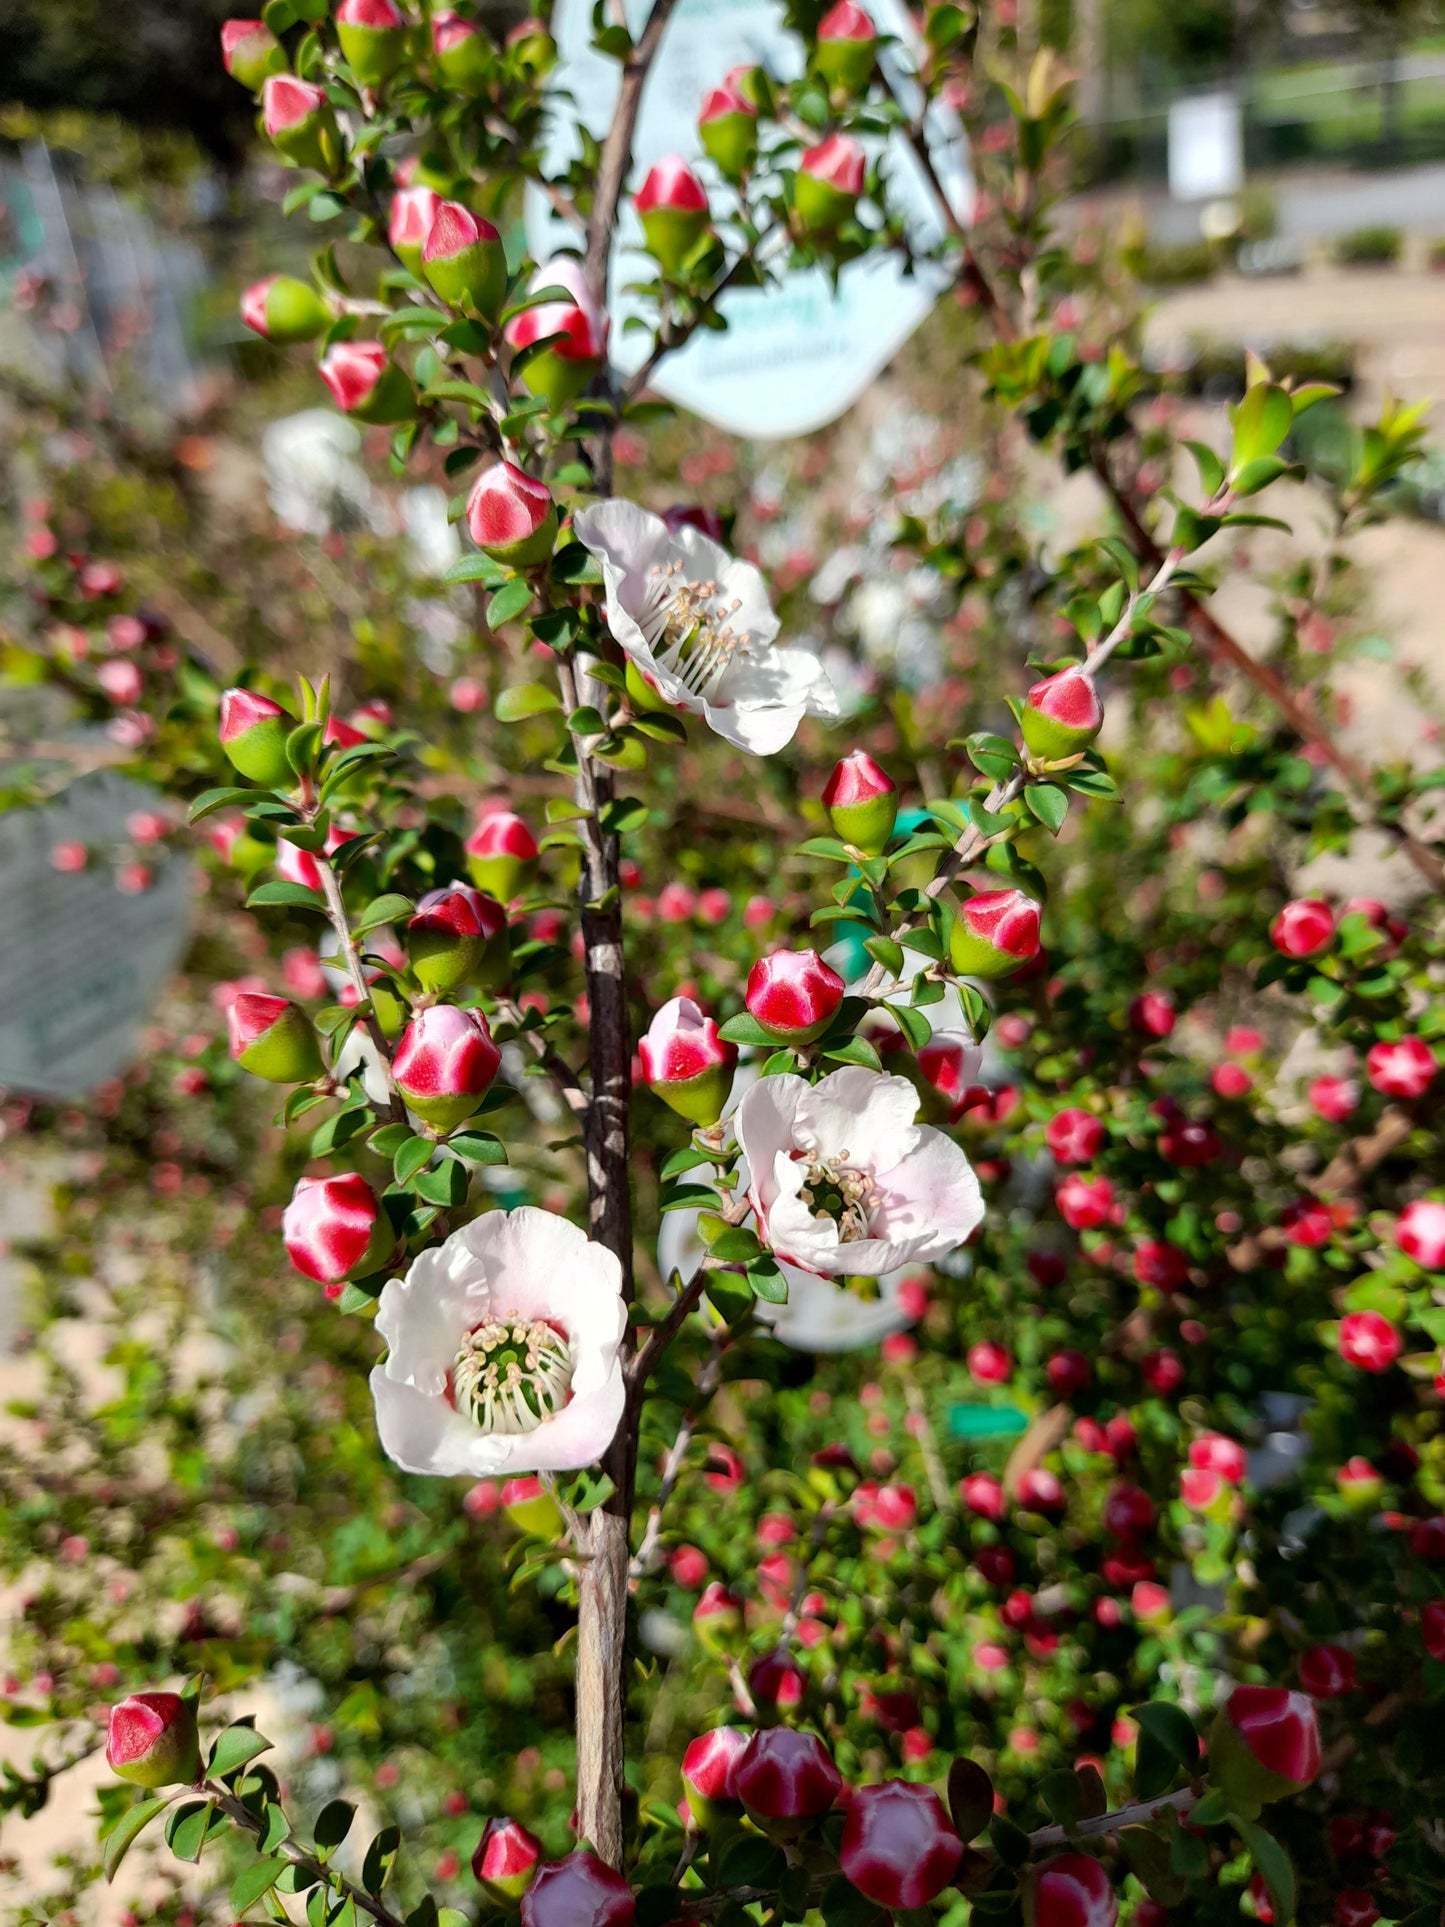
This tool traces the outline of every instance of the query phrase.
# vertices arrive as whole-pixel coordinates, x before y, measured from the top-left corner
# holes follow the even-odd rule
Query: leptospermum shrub
[[[486,208],[530,167],[553,49],[537,21],[497,48],[474,20],[346,0],[330,24],[285,1],[223,42],[316,216],[353,223],[310,285],[275,277],[246,295],[246,320],[281,343],[312,339],[336,405],[387,434],[398,471],[442,461],[475,548],[451,576],[484,591],[491,714],[469,750],[491,800],[469,814],[427,782],[440,733],[371,706],[335,710],[323,661],[295,689],[258,672],[222,692],[193,665],[153,736],[143,676],[68,680],[133,715],[129,745],[170,769],[292,965],[234,985],[207,1081],[277,1086],[295,1182],[264,1250],[295,1268],[286,1338],[332,1410],[289,1412],[297,1507],[393,1506],[397,1558],[367,1548],[348,1590],[262,1613],[275,1496],[233,1468],[259,1540],[235,1611],[200,1639],[35,1611],[35,1655],[65,1648],[76,1678],[26,1685],[93,1750],[98,1689],[130,1687],[107,1718],[106,1872],[144,1835],[224,1876],[224,1916],[429,1923],[459,1903],[551,1922],[1189,1921],[1434,1918],[1440,1899],[1431,1700],[1441,1681],[1438,1359],[1438,884],[1427,778],[1352,761],[1293,679],[1313,611],[1296,587],[1278,656],[1256,662],[1212,614],[1196,553],[1284,479],[1294,420],[1327,397],[1253,373],[1226,446],[1191,445],[1193,483],[1168,495],[1160,413],[1123,340],[1090,337],[1095,273],[1052,243],[1048,213],[1067,98],[1045,59],[996,105],[982,220],[940,245],[979,321],[986,395],[1037,443],[1099,476],[1122,533],[1042,568],[1003,520],[977,534],[948,501],[898,519],[894,547],[927,565],[938,616],[1010,639],[1011,728],[976,686],[933,720],[849,682],[784,624],[767,581],[705,512],[663,516],[614,492],[617,443],[650,421],[644,382],[611,375],[604,290],[619,196],[632,190],[657,273],[652,367],[710,319],[721,284],[767,274],[763,235],[837,269],[897,234],[870,140],[907,119],[863,10],[842,4],[805,32],[806,78],[726,74],[700,107],[699,154],[630,178],[631,116],[668,9],[632,44],[605,25],[598,46],[625,65],[622,107],[599,156],[548,188],[577,211],[578,255],[508,263]],[[336,1689],[335,1724],[455,1780],[429,1812],[363,1743],[342,1753],[400,1820],[372,1832],[341,1797],[303,1818],[250,1724],[225,1724],[218,1697],[300,1650]],[[1320,486],[1343,547],[1418,444],[1411,414],[1393,408]],[[1292,888],[1298,862],[1365,833],[1399,853],[1407,911]],[[47,621],[126,614],[121,570],[68,560],[34,533]],[[550,1810],[495,1703],[516,1698],[518,1657],[571,1714],[528,1706],[561,1769]],[[937,8],[918,61],[925,94],[958,97],[975,49],[970,18]],[[514,1608],[465,1523],[495,1506],[513,1522]],[[762,798],[741,847],[709,858],[698,815],[733,796]],[[92,1557],[53,1527],[77,1491],[21,1465],[63,1563]],[[133,1354],[127,1430],[166,1407]],[[181,1516],[198,1518],[197,1469],[172,1440]],[[1253,691],[1241,716],[1206,688],[1223,668]],[[412,1648],[447,1659],[415,1692],[401,1666]],[[112,1468],[85,1464],[78,1497],[99,1509]],[[33,1807],[64,1767],[52,1759],[12,1799]],[[198,795],[202,716],[221,784]],[[469,1837],[420,1865],[448,1820]],[[456,1635],[487,1626],[488,1667]]]

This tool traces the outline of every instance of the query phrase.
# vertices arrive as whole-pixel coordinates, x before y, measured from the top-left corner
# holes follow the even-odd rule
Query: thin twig
[[[327,1883],[383,1927],[404,1927],[403,1921],[380,1901],[355,1884],[333,1867],[324,1865],[294,1840],[288,1838],[271,1850],[308,1875],[313,1882]],[[200,1788],[235,1825],[259,1838],[263,1823],[245,1807],[240,1800],[220,1786],[205,1781]]]
[[[543,1033],[525,1025],[525,1014],[512,998],[500,997],[495,1000],[497,1016],[516,1027],[519,1040],[525,1042],[550,1077],[569,1108],[585,1126],[589,1109],[589,1100],[572,1069],[547,1041]]]
[[[697,1381],[697,1397],[685,1414],[662,1466],[660,1491],[651,1508],[641,1541],[629,1567],[629,1577],[636,1579],[648,1570],[660,1536],[663,1515],[680,1476],[683,1464],[700,1416],[710,1402],[720,1380],[722,1357],[729,1341],[728,1329],[720,1324],[714,1331],[709,1354]],[[641,1363],[648,1356],[645,1350],[638,1360],[639,1382],[642,1378]]]
[[[333,866],[325,857],[318,855],[315,859],[327,905],[328,918],[337,937],[341,956],[359,1003],[367,1033],[381,1060],[389,1093],[386,1105],[388,1115],[393,1122],[402,1120],[406,1112],[396,1089],[390,1054],[385,1037],[372,1004],[371,991],[350,926],[341,887]]]

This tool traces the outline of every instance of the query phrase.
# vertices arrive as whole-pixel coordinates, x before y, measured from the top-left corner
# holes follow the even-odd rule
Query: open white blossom
[[[821,1354],[835,1354],[872,1347],[916,1321],[917,1311],[904,1288],[919,1272],[909,1266],[872,1281],[869,1294],[784,1264],[782,1268],[788,1289],[787,1303],[775,1304],[759,1299],[753,1307],[757,1318],[771,1327],[774,1336],[792,1349]],[[664,1215],[658,1237],[658,1265],[665,1278],[678,1271],[685,1285],[695,1274],[705,1253],[697,1232],[698,1212],[681,1210]]]
[[[533,1207],[486,1213],[416,1259],[403,1279],[387,1281],[375,1321],[390,1350],[370,1377],[382,1447],[399,1466],[413,1473],[478,1477],[576,1469],[595,1462],[609,1447],[623,1413],[625,1388],[620,1350],[626,1322],[617,1257],[567,1220]]]
[[[749,1170],[749,1195],[760,1235],[779,1258],[817,1274],[879,1277],[909,1264],[936,1262],[965,1241],[984,1215],[978,1180],[963,1153],[944,1132],[915,1122],[920,1097],[909,1080],[851,1065],[827,1075],[813,1086],[794,1074],[765,1077],[748,1091],[737,1112],[736,1133]]]
[[[604,575],[608,629],[645,681],[665,702],[701,716],[714,731],[736,747],[761,756],[777,752],[791,740],[805,713],[835,718],[840,713],[836,694],[815,653],[775,645],[779,626],[760,573],[692,526],[671,530],[660,517],[622,498],[612,498],[577,513],[572,524],[576,537],[598,558]]]

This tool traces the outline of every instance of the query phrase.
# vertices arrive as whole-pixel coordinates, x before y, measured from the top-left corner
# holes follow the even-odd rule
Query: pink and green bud
[[[323,1178],[300,1178],[282,1217],[282,1237],[290,1262],[299,1273],[335,1292],[348,1279],[375,1271],[391,1257],[395,1242],[391,1224],[367,1181],[356,1172]]]
[[[388,241],[393,251],[413,275],[421,275],[422,253],[442,200],[433,188],[422,184],[398,189],[392,197],[388,220]]]
[[[392,362],[385,346],[380,341],[346,341],[333,344],[319,364],[319,372],[339,408],[348,415],[370,424],[389,425],[412,419],[416,413],[416,398],[412,384],[404,372]]]
[[[987,979],[1004,977],[1039,953],[1040,914],[1038,905],[1019,890],[980,892],[963,903],[958,910],[950,941],[950,960],[958,975]]]
[[[708,1126],[718,1121],[730,1090],[737,1057],[736,1047],[721,1038],[715,1021],[706,1015],[691,998],[678,996],[658,1009],[646,1034],[639,1042],[639,1052],[644,1074],[652,1091],[673,1110],[697,1126]]]
[[[1064,1853],[1032,1869],[1025,1884],[1023,1896],[1025,1927],[1116,1927],[1119,1911],[1114,1885],[1107,1870],[1100,1861],[1084,1853]]]
[[[555,545],[558,524],[555,503],[546,485],[505,459],[484,470],[474,484],[467,502],[467,526],[477,547],[495,559],[517,568],[535,567],[548,560]]]
[[[745,995],[747,1009],[770,1038],[780,1044],[799,1046],[812,1041],[826,1028],[840,1005],[845,989],[844,980],[811,949],[795,952],[779,950],[756,961],[750,973]]]
[[[648,173],[633,202],[642,224],[648,250],[668,274],[675,274],[700,241],[708,226],[709,209],[707,195],[700,181],[679,155],[668,155],[656,163]]]
[[[1216,1716],[1209,1739],[1210,1778],[1230,1800],[1255,1807],[1300,1791],[1314,1780],[1320,1769],[1321,1751],[1316,1709],[1307,1694],[1275,1686],[1237,1685]]]
[[[713,1581],[704,1589],[693,1612],[692,1621],[695,1633],[704,1649],[714,1655],[726,1655],[733,1650],[743,1631],[743,1616],[741,1604],[720,1581]]]
[[[521,378],[530,393],[545,398],[553,409],[562,409],[578,397],[588,385],[606,351],[609,319],[588,291],[581,262],[570,256],[557,256],[535,269],[528,291],[537,294],[549,288],[559,288],[568,298],[525,309],[506,324],[505,341],[516,351],[535,348],[522,365]]]
[[[726,178],[736,181],[750,168],[756,157],[758,108],[730,74],[723,85],[710,91],[704,99],[698,122],[698,134],[702,147]]]
[[[1094,740],[1103,722],[1103,711],[1092,676],[1081,666],[1077,665],[1033,685],[1029,690],[1021,718],[1021,729],[1025,744],[1035,757],[1049,761],[1061,760],[1079,753]]]
[[[437,1005],[419,1012],[405,1028],[396,1050],[393,1067],[397,1087],[410,1111],[443,1133],[453,1130],[476,1111],[499,1070],[501,1058],[482,1012],[449,1005]]]
[[[328,306],[312,285],[292,276],[274,275],[250,286],[241,298],[240,311],[244,323],[260,336],[282,346],[314,340],[329,326],[332,317]]]
[[[561,1537],[564,1525],[563,1517],[553,1493],[534,1474],[507,1480],[502,1486],[500,1495],[502,1507],[512,1525],[524,1534],[550,1541]]]
[[[308,1082],[320,1076],[323,1065],[314,1029],[303,1011],[289,1000],[265,993],[244,992],[235,997],[227,1013],[230,1053],[239,1066],[265,1081],[294,1084]]]
[[[858,139],[843,133],[835,133],[804,153],[794,184],[793,204],[799,230],[805,235],[828,236],[851,217],[863,189],[866,172],[866,154]]]
[[[505,1911],[515,1910],[530,1887],[543,1855],[541,1843],[525,1828],[511,1818],[492,1818],[487,1821],[471,1862],[473,1873],[487,1899],[496,1907]]]
[[[496,227],[457,202],[443,201],[439,205],[422,253],[422,272],[443,301],[469,315],[491,321],[500,312],[506,294],[507,268],[504,249]]]
[[[857,748],[837,763],[821,796],[834,831],[843,842],[869,856],[881,855],[892,835],[898,811],[897,786],[867,752]]]
[[[249,689],[231,688],[221,698],[218,738],[225,755],[240,774],[268,787],[291,786],[295,778],[286,754],[286,742],[294,721],[276,702]]]
[[[539,850],[531,831],[520,817],[508,811],[493,811],[482,818],[464,845],[471,876],[479,888],[502,904],[508,904],[528,886],[536,872]]]
[[[523,72],[539,79],[549,72],[556,62],[558,50],[547,23],[541,19],[530,18],[519,23],[508,32],[505,39],[506,52],[512,63]]]
[[[937,1793],[929,1787],[895,1779],[857,1790],[849,1803],[840,1850],[840,1865],[845,1876],[866,1899],[894,1914],[913,1909],[924,1909],[952,1883],[963,1855],[963,1843]]]
[[[544,1863],[521,1905],[520,1927],[635,1927],[636,1905],[630,1881],[589,1849],[581,1846],[562,1859]]]
[[[688,1808],[699,1826],[706,1829],[716,1824],[719,1819],[741,1808],[736,1786],[737,1767],[750,1738],[748,1732],[723,1725],[698,1736],[687,1747],[681,1763],[681,1775]]]
[[[507,916],[499,903],[468,884],[455,882],[424,895],[408,925],[407,943],[413,973],[424,988],[432,992],[451,991],[479,977],[489,948],[500,942],[506,950]]]
[[[262,116],[264,131],[281,154],[293,164],[331,174],[339,163],[341,151],[340,134],[331,104],[323,88],[285,72],[267,77],[262,90]]]
[[[340,0],[334,17],[342,53],[357,81],[364,87],[374,89],[384,84],[398,68],[406,49],[407,22],[392,0]]]
[[[466,18],[449,9],[434,12],[431,21],[433,57],[437,73],[448,85],[468,93],[479,91],[489,78],[494,64],[494,48],[488,36],[475,21]]]
[[[831,86],[851,92],[861,89],[872,75],[876,52],[876,30],[870,15],[851,0],[838,0],[822,19],[817,30],[816,64],[818,71]]]
[[[221,25],[222,58],[227,73],[253,94],[259,92],[269,76],[285,73],[289,68],[285,52],[278,39],[262,21],[253,19],[231,19]]]
[[[169,1691],[134,1693],[110,1709],[106,1753],[107,1765],[122,1779],[147,1789],[196,1784],[202,1777],[195,1702]]]
[[[775,1837],[789,1837],[823,1815],[834,1805],[843,1785],[842,1777],[827,1749],[817,1735],[782,1726],[755,1731],[739,1761],[736,1774],[736,1789],[750,1816],[766,1832]]]

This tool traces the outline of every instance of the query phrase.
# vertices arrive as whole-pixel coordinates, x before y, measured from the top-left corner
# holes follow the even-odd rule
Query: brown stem
[[[641,34],[623,62],[621,85],[613,119],[600,154],[589,226],[585,270],[588,288],[597,304],[606,306],[608,273],[619,205],[631,162],[633,139],[646,79],[677,0],[655,0]]]
[[[314,858],[320,874],[330,922],[337,937],[341,956],[361,1008],[366,1012],[363,1021],[369,1037],[381,1059],[390,1096],[386,1108],[387,1117],[397,1122],[404,1118],[404,1108],[396,1091],[389,1048],[371,1002],[371,993],[350,926],[339,880],[331,863],[321,855]]]
[[[324,1882],[383,1927],[404,1927],[401,1918],[334,1868],[324,1865],[295,1841],[287,1838],[272,1850],[291,1864],[302,1870],[315,1882]],[[204,1781],[200,1788],[237,1827],[259,1837],[262,1823],[233,1795],[220,1786]]]

